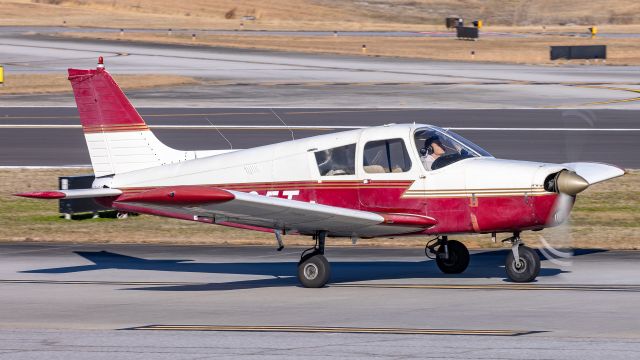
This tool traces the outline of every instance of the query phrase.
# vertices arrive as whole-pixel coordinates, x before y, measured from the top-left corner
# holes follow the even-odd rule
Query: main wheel
[[[444,246],[440,246],[436,258],[436,262],[439,268],[443,273],[450,274],[458,274],[464,272],[468,266],[470,261],[470,258],[468,250],[464,244],[455,240],[447,240],[448,254],[448,259],[440,256],[444,251]]]
[[[538,276],[540,269],[540,259],[536,251],[526,246],[520,246],[518,250],[520,259],[516,260],[511,250],[506,257],[505,266],[506,273],[509,279],[515,282],[531,282]]]
[[[330,275],[330,265],[324,255],[318,254],[308,254],[311,256],[305,256],[298,265],[298,279],[304,287],[311,288],[319,288],[324,286],[328,282]]]

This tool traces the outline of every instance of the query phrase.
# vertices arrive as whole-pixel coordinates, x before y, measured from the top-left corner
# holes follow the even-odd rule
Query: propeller
[[[543,246],[540,250],[544,257],[553,263],[562,267],[571,266],[574,246],[570,217],[570,213],[576,200],[576,195],[588,188],[590,182],[572,170],[562,170],[545,181],[545,190],[558,193],[546,224],[548,228],[540,234],[540,241]],[[589,138],[589,132],[585,131],[580,132],[564,131],[565,158],[568,163],[581,160],[582,151]],[[594,112],[582,110],[568,110],[562,112],[562,121],[565,128],[594,127],[595,117]]]
[[[545,182],[545,190],[552,192],[557,192],[558,194],[547,222],[547,226],[552,227],[558,226],[564,223],[568,219],[577,194],[583,191],[589,186],[589,182],[574,171],[567,170],[563,170],[555,174],[550,175]]]

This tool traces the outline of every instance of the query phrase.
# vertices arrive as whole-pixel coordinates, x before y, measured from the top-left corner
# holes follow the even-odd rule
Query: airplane
[[[273,233],[281,251],[285,234],[309,235],[315,245],[301,253],[297,276],[303,287],[316,288],[325,286],[330,278],[330,264],[325,256],[325,239],[341,237],[356,239],[406,235],[432,237],[425,247],[425,255],[434,258],[440,270],[448,275],[465,272],[470,262],[469,251],[463,243],[449,238],[458,234],[490,234],[495,241],[497,233],[507,233],[511,249],[505,260],[506,275],[512,282],[532,282],[538,276],[541,264],[537,251],[524,245],[520,235],[524,231],[537,231],[564,223],[578,194],[593,184],[623,175],[625,171],[613,165],[585,162],[558,164],[498,159],[477,145],[450,130],[426,124],[392,124],[327,134],[240,150],[181,151],[166,146],[153,133],[105,68],[101,56],[97,68],[68,70],[95,177],[92,187],[88,189],[42,191],[21,193],[16,196],[44,199],[92,198],[97,202],[120,212],[146,214]]]

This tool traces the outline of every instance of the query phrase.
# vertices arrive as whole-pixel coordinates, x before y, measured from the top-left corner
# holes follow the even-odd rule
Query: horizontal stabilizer
[[[29,198],[48,199],[70,199],[89,198],[104,197],[117,196],[122,194],[122,190],[107,188],[99,188],[95,189],[86,189],[64,190],[41,191],[20,193],[14,195]]]

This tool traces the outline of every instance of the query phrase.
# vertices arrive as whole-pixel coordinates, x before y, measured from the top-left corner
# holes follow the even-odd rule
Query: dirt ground
[[[335,30],[431,30],[444,28],[444,17],[453,15],[460,16],[468,21],[481,19],[489,26],[512,26],[533,27],[562,25],[566,28],[598,25],[604,27],[618,27],[640,24],[640,4],[635,0],[610,0],[606,2],[579,2],[568,0],[540,0],[532,1],[510,0],[419,0],[409,1],[387,0],[364,1],[320,0],[194,0],[184,2],[166,0],[5,0],[0,7],[0,25],[76,26],[85,27],[184,29],[238,29],[242,23],[244,29]]]
[[[0,95],[7,94],[29,94],[48,93],[71,92],[71,88],[66,74],[34,74],[12,73],[5,72],[4,86],[0,87]],[[129,90],[146,88],[196,84],[197,80],[189,77],[169,75],[147,74],[143,75],[112,75],[123,90]]]
[[[64,220],[58,213],[58,202],[20,198],[11,194],[18,192],[57,188],[57,176],[90,173],[90,169],[58,169],[54,170],[2,169],[0,173],[0,241],[18,241],[96,243],[140,243],[195,244],[275,245],[275,240],[271,234],[144,215],[134,216],[121,220],[112,217],[93,219],[89,216],[74,220]],[[542,237],[553,246],[585,248],[640,249],[640,171],[632,170],[623,177],[592,186],[578,197],[570,222],[560,227],[536,232],[527,232],[523,237],[531,246],[540,246]],[[423,237],[400,237],[393,239],[380,239],[360,240],[357,245],[382,246],[399,246],[422,247],[427,240]],[[501,247],[501,243],[493,244],[488,235],[456,236],[472,248]],[[287,245],[311,245],[311,239],[307,237],[287,235],[284,240]],[[329,244],[349,246],[352,241],[343,239],[331,239]]]

